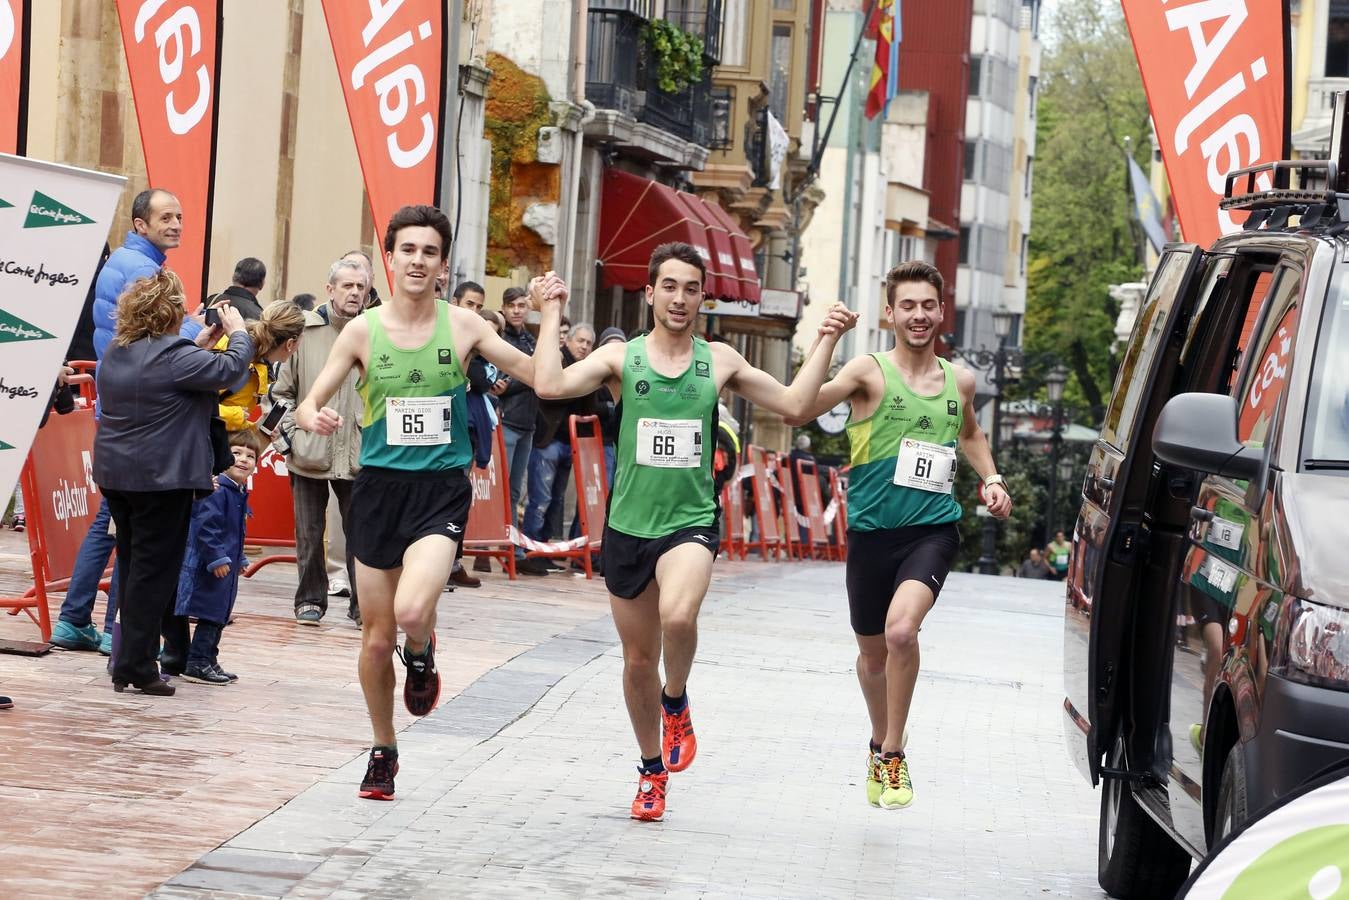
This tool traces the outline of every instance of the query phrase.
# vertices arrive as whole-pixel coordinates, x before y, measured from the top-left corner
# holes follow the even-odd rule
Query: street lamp
[[[1002,396],[1005,380],[1005,368],[1007,361],[1006,341],[1011,331],[1015,314],[1001,305],[992,315],[997,345],[993,355],[993,406],[991,434],[991,451],[996,464],[1004,437],[1002,433]],[[984,519],[981,538],[981,555],[977,565],[981,574],[996,575],[998,571],[996,547],[998,526],[995,519],[990,516]]]
[[[1057,365],[1046,375],[1046,386],[1048,398],[1053,408],[1053,424],[1050,443],[1051,451],[1048,493],[1048,505],[1045,526],[1047,538],[1055,532],[1056,502],[1057,485],[1059,474],[1059,462],[1062,439],[1062,398],[1068,375],[1067,370],[1061,365]]]

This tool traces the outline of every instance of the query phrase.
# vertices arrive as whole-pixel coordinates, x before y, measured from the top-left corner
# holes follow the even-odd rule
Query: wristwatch
[[[995,485],[1001,486],[1006,490],[1006,483],[1004,477],[995,473],[984,478],[983,484],[985,488]]]

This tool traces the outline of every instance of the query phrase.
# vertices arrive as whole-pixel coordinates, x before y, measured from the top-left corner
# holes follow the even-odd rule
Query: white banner
[[[55,383],[77,323],[125,182],[123,177],[0,154],[0,512],[6,508]]]

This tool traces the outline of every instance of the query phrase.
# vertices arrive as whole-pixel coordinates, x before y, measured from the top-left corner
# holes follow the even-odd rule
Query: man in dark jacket
[[[510,490],[511,523],[519,525],[518,510],[531,455],[538,405],[537,395],[529,386],[511,379],[499,398]],[[524,325],[528,309],[528,292],[525,288],[511,287],[502,294],[502,312],[506,320],[506,326],[502,336],[506,341],[527,355],[533,355],[536,341]],[[525,559],[523,549],[517,547],[517,570],[532,575],[546,574],[547,568],[535,560]]]
[[[534,436],[534,449],[529,466],[529,487],[523,531],[526,536],[542,542],[560,536],[562,511],[570,470],[572,456],[568,424],[571,415],[593,415],[597,413],[596,395],[562,401],[541,401]],[[565,368],[588,355],[594,340],[594,330],[589,324],[578,324],[570,330],[568,340],[562,345],[562,364]],[[550,528],[547,513],[555,509],[558,522]]]
[[[116,305],[122,293],[137,279],[154,276],[165,262],[167,250],[178,247],[181,237],[183,211],[176,197],[166,190],[149,189],[134,197],[131,210],[132,227],[121,246],[111,253],[94,279],[93,322],[93,348],[96,361],[101,359],[114,336]],[[108,656],[111,652],[111,628],[116,612],[116,574],[111,582],[104,630],[101,634],[91,620],[100,580],[115,546],[115,537],[111,531],[111,517],[105,497],[77,555],[68,589],[52,633],[52,644],[70,650],[98,650]],[[195,328],[190,335],[185,325],[184,335],[195,336]]]
[[[262,306],[258,299],[258,295],[265,285],[266,273],[265,264],[257,258],[247,257],[236,263],[231,285],[211,299],[212,305],[222,302],[228,302],[248,321],[255,321],[261,318]]]

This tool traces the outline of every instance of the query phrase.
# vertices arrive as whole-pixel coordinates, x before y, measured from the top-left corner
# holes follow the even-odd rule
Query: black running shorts
[[[935,603],[961,544],[957,523],[921,525],[874,531],[847,531],[846,581],[852,628],[856,634],[866,636],[882,634],[891,601],[899,585],[905,581],[921,582],[932,590]]]
[[[431,535],[442,535],[456,542],[462,541],[472,499],[471,485],[464,471],[457,469],[429,472],[414,472],[384,468],[364,467],[358,473],[353,485],[346,536],[349,547],[355,558],[368,567],[387,570],[402,566],[404,552],[413,542]]]
[[[636,599],[654,578],[658,561],[670,549],[686,543],[696,543],[706,547],[715,558],[719,551],[720,529],[716,525],[688,527],[658,538],[633,537],[605,526],[602,545],[602,560],[604,576],[607,588],[611,594],[623,599]]]

